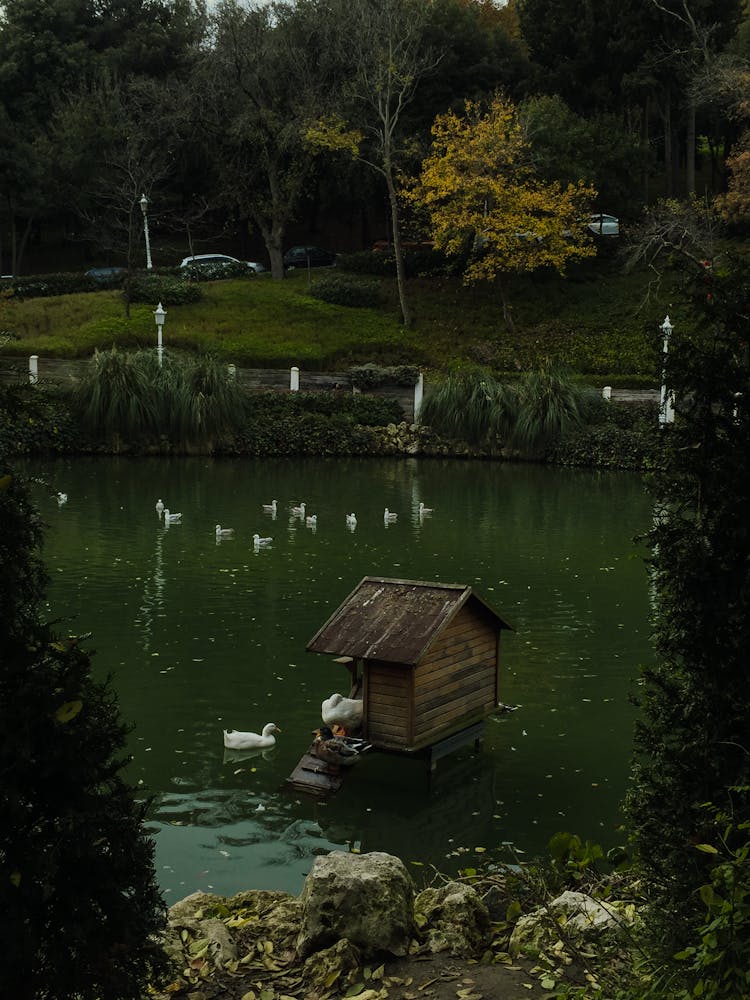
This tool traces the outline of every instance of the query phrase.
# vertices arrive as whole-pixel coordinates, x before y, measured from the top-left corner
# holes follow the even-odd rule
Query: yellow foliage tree
[[[585,222],[596,190],[581,181],[563,188],[559,183],[546,183],[536,178],[529,156],[530,149],[512,102],[497,94],[487,109],[467,100],[463,117],[451,112],[438,116],[432,128],[433,141],[430,154],[423,162],[420,178],[409,194],[412,201],[427,210],[435,246],[452,256],[470,251],[463,279],[468,283],[489,280],[498,284],[506,322],[511,323],[502,277],[506,274],[528,272],[548,266],[563,274],[567,263],[595,255],[596,249]]]

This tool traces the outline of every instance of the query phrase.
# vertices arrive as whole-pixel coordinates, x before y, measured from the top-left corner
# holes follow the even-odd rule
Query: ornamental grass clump
[[[583,422],[588,402],[596,395],[577,384],[571,372],[563,366],[548,360],[535,371],[528,373],[518,385],[518,416],[512,431],[512,444],[524,452],[537,453]]]
[[[425,399],[420,409],[419,417],[420,423],[431,426],[437,433],[450,438],[463,440],[472,445],[492,445],[498,440],[502,442],[514,425],[517,413],[517,398],[514,390],[482,369],[470,368],[454,372]]]
[[[84,426],[93,435],[104,435],[110,437],[114,452],[119,451],[123,441],[138,441],[152,433],[156,427],[156,397],[154,385],[140,351],[135,354],[119,351],[115,346],[109,351],[96,351],[86,374],[75,393],[74,403]]]

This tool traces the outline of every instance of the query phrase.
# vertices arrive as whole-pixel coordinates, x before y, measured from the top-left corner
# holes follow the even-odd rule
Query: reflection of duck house
[[[471,586],[365,577],[310,641],[307,650],[334,655],[351,672],[351,697],[363,698],[363,736],[377,750],[411,754],[425,752],[433,767],[436,760],[460,745],[481,740],[485,717],[496,709],[499,699],[500,632],[513,627],[472,591]]]

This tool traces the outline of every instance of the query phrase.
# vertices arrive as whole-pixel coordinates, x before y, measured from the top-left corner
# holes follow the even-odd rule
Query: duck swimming
[[[269,546],[272,543],[273,539],[272,537],[261,537],[257,533],[253,535],[253,540],[254,548],[256,549]]]
[[[423,502],[419,502],[419,508],[418,512],[420,516],[432,514],[434,509],[426,507]]]
[[[277,500],[275,499],[268,504],[262,504],[263,511],[275,514],[277,510]]]
[[[165,508],[163,513],[165,524],[174,523],[179,521],[182,516],[181,512],[179,513],[171,513],[169,509]]]
[[[276,741],[273,733],[282,733],[281,729],[273,723],[268,723],[263,728],[262,733],[227,730],[223,730],[224,747],[231,749],[239,750],[260,749],[267,749],[273,747]]]
[[[387,524],[387,522],[393,522],[397,520],[398,514],[394,512],[392,512],[386,507],[384,511],[384,520]]]
[[[362,727],[363,703],[361,699],[344,698],[341,694],[335,693],[322,702],[321,711],[323,721],[327,727],[340,726],[348,733],[357,731]]]
[[[297,515],[301,517],[305,517],[305,509],[306,507],[305,502],[301,502],[298,506],[292,506],[291,511],[292,515]]]
[[[234,534],[234,528],[223,528],[218,523],[215,528],[215,534],[217,538],[224,538],[229,537]]]

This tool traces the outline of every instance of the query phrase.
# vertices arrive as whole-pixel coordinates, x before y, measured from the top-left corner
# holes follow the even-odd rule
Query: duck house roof
[[[512,629],[512,625],[499,615],[466,585],[365,577],[305,647],[308,651],[362,659],[414,665],[421,659],[433,641],[464,605],[473,603],[480,613],[489,616],[498,629]]]

